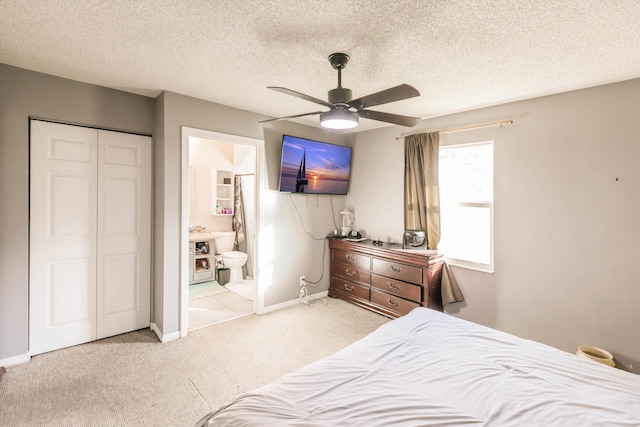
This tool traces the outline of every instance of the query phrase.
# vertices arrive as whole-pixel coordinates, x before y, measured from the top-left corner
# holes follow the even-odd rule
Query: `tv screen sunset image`
[[[349,182],[352,148],[284,135],[283,140],[282,163],[280,182],[280,192],[323,194],[337,194],[342,195],[347,194]]]

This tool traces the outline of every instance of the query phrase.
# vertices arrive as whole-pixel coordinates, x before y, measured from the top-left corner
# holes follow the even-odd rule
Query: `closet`
[[[146,136],[34,120],[30,120],[30,302],[30,354],[34,355],[150,326],[151,201],[151,138]]]

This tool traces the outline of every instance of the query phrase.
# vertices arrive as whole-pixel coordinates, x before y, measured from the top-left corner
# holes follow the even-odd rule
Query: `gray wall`
[[[154,236],[154,321],[164,335],[178,332],[180,328],[180,222],[181,200],[181,151],[182,137],[181,130],[183,126],[253,138],[262,139],[262,128],[258,122],[263,117],[244,111],[165,91],[159,98],[156,107],[156,161],[154,172],[155,181],[154,218],[155,231]]]
[[[595,345],[610,350],[621,364],[635,372],[640,372],[640,311],[640,228],[637,223],[640,216],[640,119],[640,79],[425,120],[410,132],[445,130],[513,119],[516,123],[504,128],[493,128],[442,135],[442,145],[494,140],[495,194],[494,226],[495,273],[491,274],[460,268],[453,268],[468,301],[450,306],[446,309],[455,315],[574,353],[579,344]],[[348,204],[354,208],[359,227],[372,236],[400,241],[403,223],[403,142],[393,139],[408,130],[396,127],[360,133],[356,137],[354,167],[355,175]]]
[[[352,145],[352,136],[337,132],[333,134],[323,129],[308,127],[289,122],[278,122],[278,128],[265,129],[265,142],[267,154],[267,166],[269,190],[261,203],[264,217],[264,224],[261,243],[261,267],[264,273],[265,297],[265,307],[296,299],[299,295],[299,277],[303,275],[310,282],[320,281],[319,285],[310,284],[310,292],[315,293],[328,290],[329,284],[329,254],[324,237],[340,225],[339,211],[345,207],[345,196],[314,195],[306,195],[283,193],[278,192],[280,166],[283,133],[343,145]]]
[[[156,146],[154,219],[155,223],[154,260],[155,292],[154,321],[165,336],[180,331],[179,242],[180,226],[181,126],[265,140],[264,160],[269,181],[260,195],[263,220],[263,228],[258,238],[259,258],[265,308],[296,299],[299,291],[298,280],[299,275],[310,275],[319,279],[322,265],[323,242],[318,243],[303,232],[293,202],[298,208],[306,228],[318,236],[325,236],[334,228],[331,216],[331,200],[326,196],[312,196],[295,201],[299,196],[290,197],[276,192],[283,132],[309,138],[316,138],[329,142],[342,143],[350,138],[341,134],[332,135],[326,131],[289,122],[276,122],[263,129],[263,125],[257,122],[267,117],[166,91],[158,98],[156,118]],[[335,209],[339,211],[344,205],[344,198],[337,198],[334,202]],[[316,291],[329,289],[326,275]]]
[[[28,267],[29,163],[29,115],[68,122],[143,133],[152,133],[154,99],[85,84],[0,64],[0,317],[0,359],[26,354],[28,350]]]
[[[185,126],[265,140],[265,157],[269,182],[265,188],[277,188],[282,132],[337,143],[349,142],[352,137],[331,134],[323,130],[288,122],[275,122],[265,129],[257,122],[265,117],[244,111],[168,92],[154,99],[60,78],[0,64],[0,246],[0,360],[26,356],[28,352],[29,289],[28,276],[28,192],[29,148],[28,117],[33,116],[100,127],[153,134],[154,230],[153,321],[164,335],[179,332],[179,267],[181,127]],[[303,226],[317,236],[327,235],[334,228],[331,216],[331,199],[326,196],[304,198],[280,194],[273,190],[265,190],[263,212],[267,254],[262,258],[269,283],[264,299],[266,308],[298,298],[298,276],[305,275],[318,278],[321,272],[323,244],[314,241],[302,230]],[[336,212],[344,207],[344,198],[338,197],[332,201]],[[327,290],[328,282],[326,275],[316,291]],[[293,205],[297,206],[302,218],[301,222]]]
[[[627,367],[639,372],[640,334],[635,326],[640,322],[640,270],[636,261],[640,254],[640,230],[636,225],[640,212],[640,169],[635,165],[640,156],[639,133],[640,79],[442,117],[422,122],[416,130],[442,130],[514,118],[513,126],[465,132],[442,137],[442,144],[495,140],[495,274],[454,268],[468,302],[447,307],[455,315],[574,352],[577,344],[586,343],[607,348]],[[165,335],[179,330],[179,271],[180,129],[181,125],[265,140],[268,189],[261,198],[264,221],[259,243],[265,252],[263,268],[269,280],[264,300],[267,307],[297,298],[299,274],[318,280],[322,269],[323,243],[312,239],[307,232],[319,238],[334,228],[331,210],[340,211],[346,200],[342,197],[286,195],[276,192],[282,132],[354,146],[353,179],[346,203],[355,210],[356,226],[370,236],[398,241],[402,230],[402,200],[403,146],[395,137],[405,130],[395,127],[349,135],[333,134],[293,123],[277,122],[264,129],[257,122],[262,116],[167,92],[156,100],[3,65],[0,69],[0,360],[28,353],[28,115],[117,129],[154,134],[154,320]],[[316,291],[328,289],[326,274]]]

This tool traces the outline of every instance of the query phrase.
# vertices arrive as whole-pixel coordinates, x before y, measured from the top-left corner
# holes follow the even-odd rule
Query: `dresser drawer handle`
[[[390,306],[396,307],[400,304],[399,303],[398,301],[394,302],[389,298],[387,299]]]
[[[351,262],[355,262],[355,257],[352,255],[347,254],[346,256],[345,254],[346,259]]]
[[[400,289],[400,285],[399,284],[395,284],[390,282],[387,282],[389,288],[394,290],[398,290]]]
[[[401,272],[401,267],[396,267],[392,265],[390,267],[392,271],[397,272]]]
[[[349,285],[345,283],[344,286],[344,287],[347,291],[351,291],[350,292],[354,290],[354,286],[353,285]]]
[[[346,269],[345,270],[346,274],[350,276],[352,276],[356,275],[357,272],[354,270],[349,270],[348,268]]]

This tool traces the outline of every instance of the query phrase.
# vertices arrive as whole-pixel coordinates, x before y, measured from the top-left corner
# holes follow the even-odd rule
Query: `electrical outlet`
[[[300,287],[304,287],[306,285],[305,276],[300,276],[299,285]]]

